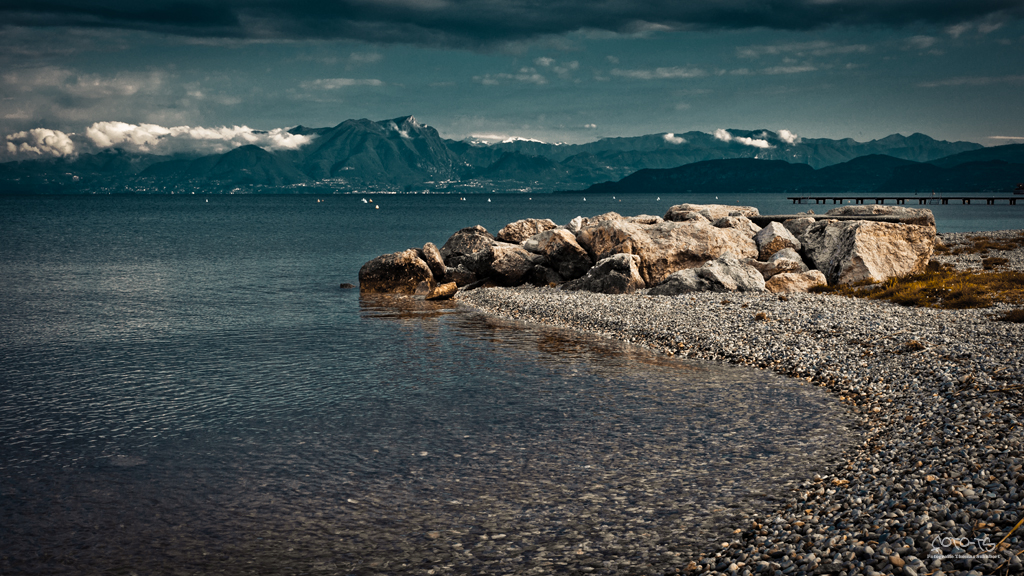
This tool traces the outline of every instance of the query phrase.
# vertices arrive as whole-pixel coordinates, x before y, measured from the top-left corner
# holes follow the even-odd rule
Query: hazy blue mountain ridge
[[[623,181],[625,186],[643,182],[641,189],[657,187],[656,181],[690,181],[689,189],[733,188],[771,190],[815,190],[838,186],[871,191],[885,186],[932,185],[948,187],[976,176],[988,186],[998,186],[1024,159],[1024,144],[986,149],[975,143],[938,141],[922,134],[894,135],[870,141],[799,138],[766,130],[731,130],[709,134],[696,131],[603,139],[583,144],[554,144],[515,139],[490,145],[442,139],[437,131],[409,116],[383,121],[347,120],[333,127],[296,126],[288,131],[313,137],[310,143],[297,149],[268,151],[249,144],[222,154],[162,156],[111,150],[69,158],[30,160],[0,164],[0,192],[175,192],[257,191],[264,186],[277,192],[392,191],[443,191],[456,193],[582,189],[596,184]],[[952,170],[959,164],[994,159],[1011,165],[987,164]],[[704,164],[725,159],[745,162]],[[659,176],[656,170],[671,170],[670,176]],[[934,162],[926,167],[912,165],[923,162]],[[633,178],[634,172],[654,170]]]

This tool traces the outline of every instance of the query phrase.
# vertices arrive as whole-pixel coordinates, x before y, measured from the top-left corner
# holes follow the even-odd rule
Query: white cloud
[[[31,130],[14,133],[6,136],[6,155],[11,159],[31,159],[43,157],[56,157],[72,156],[76,153],[75,146],[68,134],[60,131],[43,128],[36,128]]]
[[[946,28],[946,32],[955,39],[957,38],[972,28],[972,24],[963,23],[951,26]]]
[[[704,70],[697,68],[667,67],[660,67],[653,70],[643,70],[645,69],[631,70],[613,69],[610,73],[615,76],[645,80],[662,79],[670,79],[691,78],[700,77],[707,74]]]
[[[534,60],[534,62],[537,66],[548,67],[552,65],[556,61],[552,58],[546,57],[539,57]]]
[[[794,144],[798,143],[801,139],[798,135],[786,129],[778,130],[778,137],[782,140],[788,144]]]
[[[153,124],[132,124],[121,122],[96,122],[87,128],[83,140],[93,149],[117,148],[135,152],[165,155],[182,152],[206,154],[222,153],[244,145],[256,145],[268,150],[295,150],[307,144],[315,137],[289,133],[285,128],[279,128],[268,131],[257,131],[245,126],[225,126],[212,128],[184,126],[166,127]]]
[[[993,22],[989,23],[982,23],[978,25],[978,29],[979,33],[985,35],[990,33],[1002,27],[1003,23],[1001,22]]]
[[[824,41],[813,41],[815,42],[793,43],[774,45],[760,45],[737,47],[737,56],[741,58],[757,58],[767,55],[773,55],[790,54],[802,57],[807,56],[825,56],[839,54],[864,53],[869,51],[869,47],[863,44],[839,45]]]
[[[590,124],[585,124],[583,127],[586,129],[596,129],[597,127],[597,125],[593,123],[588,123]]]
[[[497,85],[504,81],[515,81],[525,83],[530,83],[540,85],[547,83],[547,79],[542,75],[536,72],[534,68],[525,67],[520,69],[518,73],[514,74],[503,73],[493,74],[487,74],[483,76],[474,76],[473,80],[485,85]]]
[[[1024,136],[1017,137],[1007,136],[990,136],[989,139],[1000,140],[1014,140],[1012,141],[1019,140],[1024,141]]]
[[[619,61],[620,62],[618,58],[612,55],[607,55],[606,58],[610,64],[619,64]]]
[[[921,83],[917,85],[921,87],[931,88],[947,86],[980,86],[1004,83],[1015,83],[1024,82],[1024,75],[1008,75],[997,77],[957,77],[943,80]]]
[[[385,83],[378,79],[363,79],[341,78],[330,78],[326,79],[320,79],[304,82],[299,85],[305,89],[319,89],[332,90],[345,87],[360,86],[381,86]]]
[[[790,74],[808,72],[817,70],[816,66],[804,64],[806,65],[778,66],[763,69],[762,73],[767,75]]]
[[[937,43],[938,39],[934,37],[925,35],[918,35],[908,38],[907,41],[908,45],[913,49],[926,50],[930,48]]]
[[[358,64],[366,64],[375,63],[383,59],[383,55],[379,53],[373,52],[363,53],[365,52],[355,52],[350,54],[348,60],[353,63]]]
[[[733,141],[743,145],[750,146],[763,149],[772,148],[771,144],[763,139],[754,139],[747,137],[735,137],[726,130],[724,129],[717,129],[714,134],[714,137],[719,140],[725,142],[729,142]]]
[[[671,144],[676,144],[676,145],[685,143],[686,141],[684,138],[677,136],[673,133],[667,133],[662,136],[664,141]]]

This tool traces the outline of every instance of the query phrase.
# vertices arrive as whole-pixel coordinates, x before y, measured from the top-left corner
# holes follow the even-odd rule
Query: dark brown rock
[[[508,224],[498,232],[496,239],[503,242],[515,243],[519,243],[541,232],[555,228],[556,224],[551,219],[534,219],[530,218],[516,221]]]
[[[433,281],[433,274],[428,266],[418,255],[417,249],[411,249],[404,251],[380,256],[364,264],[359,271],[359,287],[361,293],[401,293],[414,294],[420,282]]]
[[[442,256],[447,265],[453,265],[449,260],[450,257],[457,255],[466,255],[475,253],[487,249],[494,242],[494,237],[483,227],[478,225],[470,227],[463,228],[451,236],[440,250]]]
[[[455,282],[449,282],[438,285],[426,295],[426,300],[440,300],[449,299],[456,294],[458,287]]]
[[[440,251],[434,243],[428,242],[423,246],[421,251],[422,255],[421,257],[431,270],[436,281],[441,281],[445,274],[446,266]]]

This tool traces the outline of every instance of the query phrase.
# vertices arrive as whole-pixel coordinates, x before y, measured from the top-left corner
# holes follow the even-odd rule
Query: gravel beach
[[[726,540],[659,573],[682,571],[734,574],[1000,574],[1024,571],[1017,553],[1024,551],[1024,528],[1010,534],[1024,513],[1024,454],[1021,450],[1024,414],[1024,356],[1020,348],[1024,325],[994,320],[1011,305],[969,310],[913,308],[831,295],[791,294],[694,293],[680,296],[608,295],[543,288],[497,288],[459,293],[459,302],[500,318],[566,328],[613,337],[675,356],[748,365],[801,379],[808,386],[820,386],[846,406],[855,424],[856,442],[822,472],[803,479],[764,513],[738,514]],[[963,270],[981,267],[978,255],[934,256]],[[1024,271],[1024,250],[991,253],[1008,259],[1003,269]],[[969,234],[940,235],[949,247],[965,242]],[[1020,231],[979,233],[997,238],[1016,236]]]

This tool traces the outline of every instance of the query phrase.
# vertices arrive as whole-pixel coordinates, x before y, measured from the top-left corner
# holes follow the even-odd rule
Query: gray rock
[[[645,287],[644,281],[640,276],[638,267],[639,257],[630,254],[620,253],[601,260],[581,278],[562,285],[564,290],[581,290],[609,294],[622,294],[634,292]]]
[[[454,282],[460,287],[475,283],[478,279],[476,274],[461,264],[454,267],[447,267],[441,282],[445,283]]]
[[[873,204],[875,205],[846,205],[828,210],[825,215],[850,216],[875,215],[893,216],[899,218],[901,223],[935,227],[934,215],[931,210],[905,207],[905,206]]]
[[[739,257],[755,256],[757,252],[754,241],[739,231],[731,228],[717,228],[705,221],[672,222],[668,221],[653,225],[640,225],[621,220],[608,220],[589,224],[577,235],[577,241],[588,253],[595,262],[617,253],[634,254],[640,256],[640,274],[647,286],[662,282],[669,274],[679,270],[698,266],[730,252]]]
[[[803,242],[802,238],[808,228],[817,221],[813,218],[806,217],[784,220],[783,225],[802,244]]]
[[[563,227],[574,235],[578,233],[587,222],[588,224],[588,219],[581,216],[577,216]]]
[[[767,290],[773,293],[788,293],[807,292],[814,287],[827,285],[826,278],[823,273],[817,270],[809,270],[801,273],[789,272],[781,273],[774,275],[766,282],[765,286]]]
[[[866,221],[844,221],[826,220],[817,222],[808,229],[805,235],[805,253],[816,269],[822,271],[830,284],[852,284],[862,282],[879,282],[894,277],[923,272],[932,253],[935,231],[934,227]]]
[[[710,222],[710,220],[698,212],[693,210],[679,210],[678,207],[671,207],[663,219],[664,221],[685,222],[693,221],[706,222]]]
[[[421,282],[428,281],[433,282],[433,274],[429,266],[418,255],[418,251],[413,249],[380,256],[366,263],[360,268],[358,276],[361,293],[404,293],[413,294]]]
[[[805,272],[809,269],[798,254],[791,249],[786,249],[777,253],[770,258],[768,262],[762,262],[752,258],[744,258],[742,262],[757,269],[766,281],[776,275],[784,273],[800,273]],[[780,254],[785,254],[785,257],[780,257]]]
[[[765,292],[765,282],[757,268],[744,264],[731,254],[726,254],[716,260],[708,262],[699,267],[682,270],[670,274],[664,282],[651,288],[649,295],[674,295],[691,292]]]
[[[454,265],[448,260],[451,256],[472,254],[487,249],[494,242],[494,237],[483,227],[478,225],[470,227],[463,228],[451,236],[440,250],[441,255],[449,266]]]
[[[439,281],[444,277],[446,270],[446,266],[440,251],[432,242],[427,242],[421,250],[421,257],[431,270],[435,279]]]
[[[753,238],[762,228],[743,215],[731,215],[719,219],[714,222],[714,226],[718,228],[732,228],[740,231],[749,237]]]
[[[558,285],[564,283],[564,278],[559,275],[555,270],[543,265],[535,265],[523,278],[524,282],[536,286],[545,286]]]
[[[587,251],[578,244],[574,235],[567,230],[561,229],[555,229],[542,232],[524,241],[522,246],[528,251],[545,256],[553,269],[563,278],[569,280],[583,276],[590,268],[593,263]]]
[[[517,244],[511,244],[496,242],[486,251],[487,268],[481,276],[488,276],[494,279],[497,283],[508,286],[514,286],[522,283],[524,278],[536,264],[544,262],[543,257],[533,254]]]
[[[629,222],[640,224],[656,224],[660,223],[664,221],[664,219],[658,216],[644,214],[625,218]]]
[[[780,222],[771,222],[759,231],[753,238],[758,250],[758,260],[766,261],[775,253],[785,248],[801,249],[801,243]]]
[[[669,216],[675,213],[696,212],[700,214],[705,218],[712,222],[731,215],[741,215],[747,217],[761,215],[756,207],[742,206],[735,206],[716,204],[693,204],[685,203],[678,205],[672,206],[665,215],[664,220],[674,220]]]
[[[549,219],[534,219],[530,218],[516,221],[508,224],[497,233],[496,239],[503,242],[515,243],[519,243],[541,232],[555,228],[556,224]]]

